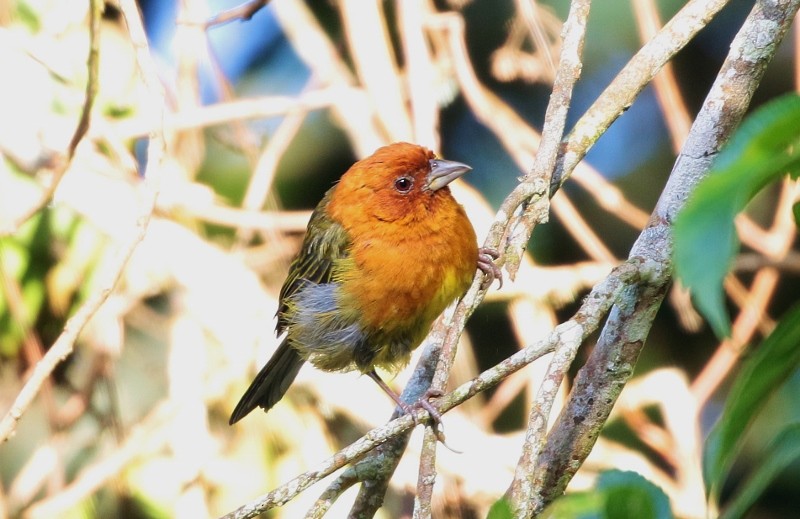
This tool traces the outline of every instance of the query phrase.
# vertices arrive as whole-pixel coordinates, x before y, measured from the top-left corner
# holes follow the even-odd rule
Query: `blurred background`
[[[15,436],[0,446],[0,514],[6,517],[211,517],[223,514],[317,464],[390,416],[393,405],[366,377],[304,369],[285,399],[266,416],[257,412],[232,428],[226,424],[233,406],[277,343],[273,328],[278,292],[312,209],[349,165],[385,143],[404,139],[426,145],[443,157],[471,164],[473,171],[452,190],[468,211],[482,240],[499,204],[532,165],[560,49],[559,37],[569,1],[471,0],[386,2],[275,0],[247,21],[205,24],[238,1],[139,1],[166,102],[166,154],[159,174],[157,203],[144,240],[138,245],[117,286],[19,422]],[[60,335],[68,318],[106,282],[120,248],[132,240],[147,197],[142,174],[157,103],[138,75],[135,52],[118,5],[107,1],[98,34],[99,72],[90,128],[68,163],[65,154],[85,101],[90,34],[88,1],[8,0],[0,3],[0,217],[0,247],[0,409],[5,414],[36,363]],[[537,339],[573,313],[588,290],[626,256],[660,194],[687,130],[753,1],[734,0],[676,58],[669,69],[606,131],[553,202],[551,222],[537,227],[517,278],[494,290],[467,325],[451,382],[455,387]],[[601,439],[571,488],[588,489],[597,473],[610,468],[635,470],[664,489],[679,517],[704,517],[700,460],[703,437],[718,414],[739,353],[768,333],[799,291],[795,227],[785,225],[788,182],[761,195],[737,225],[744,247],[728,284],[735,338],[721,345],[693,310],[686,294],[676,287],[660,312],[638,365]],[[436,517],[482,517],[511,481],[530,402],[546,364],[536,363],[445,416],[449,441],[463,454],[439,451]],[[594,2],[568,130],[662,21],[671,18],[684,3],[676,0]],[[764,408],[735,471],[746,472],[778,424],[800,419],[798,374]],[[408,517],[413,503],[421,433],[417,430],[392,484],[380,517]],[[753,107],[797,87],[796,31],[786,38],[754,99]],[[800,506],[800,466],[794,464],[766,491],[752,517],[794,517]],[[17,228],[10,223],[35,204],[61,167],[66,169],[51,202]],[[299,517],[325,488],[319,484],[269,517]],[[329,516],[344,517],[350,501],[344,495]],[[390,380],[401,390],[410,367]]]

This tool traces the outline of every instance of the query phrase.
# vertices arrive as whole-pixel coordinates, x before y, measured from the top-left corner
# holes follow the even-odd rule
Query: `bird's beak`
[[[457,162],[438,159],[433,159],[429,161],[431,166],[431,171],[426,178],[426,186],[428,190],[435,191],[447,186],[451,182],[471,170],[472,168],[465,164]]]

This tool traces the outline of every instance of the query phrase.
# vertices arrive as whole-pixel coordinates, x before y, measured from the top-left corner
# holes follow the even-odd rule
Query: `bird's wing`
[[[308,283],[319,284],[331,283],[333,276],[335,261],[349,257],[350,251],[350,241],[344,228],[337,222],[331,219],[326,208],[334,189],[330,189],[326,194],[312,214],[300,252],[290,265],[289,272],[280,292],[277,331],[279,335],[287,324],[286,319],[287,302],[298,289]]]

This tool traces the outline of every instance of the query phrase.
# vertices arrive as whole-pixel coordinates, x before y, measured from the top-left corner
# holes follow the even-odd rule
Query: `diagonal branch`
[[[564,37],[558,71],[554,83],[552,92],[545,115],[541,139],[536,155],[533,167],[527,179],[539,179],[549,185],[554,170],[566,124],[566,119],[571,103],[573,90],[582,70],[582,56],[591,0],[573,0],[563,29]],[[535,225],[547,222],[549,213],[549,197],[542,197],[527,205],[519,221],[519,227],[527,233],[526,243],[529,238]],[[524,250],[510,248],[505,264],[511,276],[516,275]],[[509,241],[509,247],[517,242],[513,237]]]
[[[17,396],[10,409],[0,423],[0,441],[7,441],[13,433],[19,420],[31,404],[47,378],[61,361],[72,353],[76,341],[83,328],[106,300],[118,282],[127,263],[137,246],[145,236],[150,218],[154,209],[157,196],[157,182],[160,175],[161,163],[165,148],[163,133],[158,129],[151,132],[148,150],[148,159],[144,181],[142,187],[144,192],[140,211],[135,223],[132,237],[121,245],[111,264],[108,279],[101,283],[101,288],[86,300],[73,316],[68,320],[61,334],[39,363],[35,367],[31,376]],[[139,68],[151,96],[152,110],[163,120],[164,103],[163,94],[148,48],[145,33],[135,0],[124,0],[119,3],[128,25],[131,39],[137,49],[137,60]]]
[[[731,50],[694,123],[648,226],[633,246],[629,257],[641,257],[661,265],[661,276],[628,288],[613,309],[591,356],[576,378],[568,403],[554,424],[543,450],[523,484],[514,488],[513,501],[521,517],[539,514],[550,501],[562,494],[567,484],[588,455],[622,388],[630,377],[671,279],[672,267],[671,255],[672,251],[671,226],[674,218],[699,181],[705,177],[714,157],[741,120],[757,87],[800,5],[800,0],[766,0],[757,3],[731,45]]]
[[[638,95],[662,67],[698,33],[729,0],[690,0],[658,33],[653,39],[640,49],[580,119],[565,140],[557,158],[550,185],[551,196],[560,188],[592,146],[615,120],[632,104]],[[511,235],[505,254],[510,258],[520,257],[526,246],[535,226],[534,219],[525,219]],[[515,266],[509,265],[512,271]]]
[[[542,135],[533,169],[523,182],[549,185],[551,173],[553,169],[566,122],[567,115],[571,101],[573,88],[580,75],[581,67],[581,58],[591,0],[573,0],[563,31],[564,37],[559,65],[545,119]],[[437,437],[431,429],[426,429],[421,458],[414,517],[431,517],[431,502],[435,477],[435,468]],[[444,352],[432,388],[442,390],[445,386],[454,359],[459,333],[452,336],[442,347]],[[546,221],[549,210],[549,197],[541,196],[535,198],[524,212],[523,218],[530,218],[536,221]],[[511,272],[515,273],[522,260],[523,251],[513,251],[520,253],[506,258],[506,268],[512,267]],[[510,219],[507,228],[514,227],[514,219]]]
[[[11,222],[4,228],[0,228],[0,238],[13,234],[27,221],[49,203],[61,180],[72,163],[77,147],[86,134],[89,128],[92,110],[98,89],[98,81],[100,26],[104,4],[103,0],[90,0],[89,15],[89,52],[87,62],[88,74],[84,102],[78,124],[71,138],[66,155],[66,160],[60,161],[54,172],[50,183],[42,192],[38,201]]]
[[[205,22],[205,27],[208,28],[225,24],[237,20],[248,21],[260,10],[268,4],[271,0],[251,0],[240,5],[229,9],[217,14]]]

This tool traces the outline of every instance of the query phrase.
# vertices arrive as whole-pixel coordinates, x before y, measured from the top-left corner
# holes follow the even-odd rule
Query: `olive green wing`
[[[318,284],[326,284],[331,282],[334,274],[335,264],[340,260],[348,258],[350,253],[350,241],[344,228],[328,216],[327,206],[335,188],[331,188],[325,195],[312,214],[301,249],[291,264],[287,277],[280,291],[277,331],[280,335],[287,324],[286,315],[288,301],[297,291],[301,287],[309,283]]]

